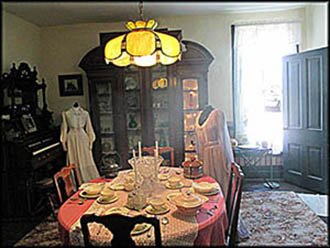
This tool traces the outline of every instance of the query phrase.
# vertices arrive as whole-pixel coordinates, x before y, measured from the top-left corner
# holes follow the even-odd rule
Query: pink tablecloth
[[[220,246],[225,244],[225,231],[228,225],[224,198],[220,189],[220,192],[213,196],[209,196],[209,201],[203,205],[201,210],[196,217],[199,229],[197,238],[194,242],[194,246]],[[69,203],[72,201],[67,201],[60,207],[58,216],[60,236],[64,246],[70,245],[69,235],[69,231],[71,227],[89,208],[96,199],[88,199],[81,205]],[[207,175],[194,181],[196,182],[207,181],[212,183],[216,181]],[[108,182],[112,180],[101,178],[91,180],[92,183],[97,182]],[[207,210],[215,207],[216,204],[217,208],[213,210],[214,214],[213,216],[207,215]],[[71,197],[78,197],[80,192],[79,190]]]

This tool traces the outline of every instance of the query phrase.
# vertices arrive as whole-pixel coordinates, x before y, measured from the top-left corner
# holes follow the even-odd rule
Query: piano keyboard
[[[40,153],[50,149],[59,145],[60,145],[60,142],[55,142],[57,143],[52,144],[41,149],[33,152],[32,155],[34,156]]]

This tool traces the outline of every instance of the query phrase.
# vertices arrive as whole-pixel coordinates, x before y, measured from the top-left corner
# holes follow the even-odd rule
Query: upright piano
[[[37,185],[36,183],[46,178],[50,178],[65,165],[65,156],[59,140],[59,130],[46,130],[48,131],[39,132],[29,136],[19,142],[6,142],[6,162],[2,168],[2,180],[4,180],[2,189],[4,190],[5,198],[3,204],[3,215],[10,217],[32,217],[38,214],[40,210],[37,206],[39,201],[42,196],[38,194]]]
[[[31,68],[27,63],[21,62],[17,68],[14,62],[9,73],[4,73],[1,75],[0,88],[0,109],[1,143],[1,157],[0,161],[1,171],[1,184],[2,216],[10,218],[13,217],[26,217],[38,215],[36,208],[38,201],[41,197],[38,193],[38,188],[36,182],[47,178],[51,178],[61,167],[65,166],[65,156],[59,141],[60,135],[59,127],[53,126],[52,112],[48,111],[46,96],[46,83],[43,78],[41,84],[38,80],[36,67]]]

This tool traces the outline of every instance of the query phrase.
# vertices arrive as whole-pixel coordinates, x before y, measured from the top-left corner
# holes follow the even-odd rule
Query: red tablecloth
[[[198,235],[194,243],[195,246],[219,246],[225,244],[225,231],[228,225],[224,198],[221,191],[217,194],[209,197],[209,201],[203,205],[201,210],[196,217],[198,225]],[[67,201],[60,207],[58,215],[60,237],[64,246],[70,245],[69,232],[71,227],[89,208],[96,199],[87,199],[82,205],[72,204],[70,200]],[[197,182],[206,181],[212,183],[216,181],[208,175],[193,181]],[[112,180],[101,178],[90,181],[91,183],[98,182],[108,182]],[[206,211],[214,207],[216,204],[217,209],[213,210],[214,214],[213,216],[208,215]],[[73,197],[79,197],[80,190],[72,196]]]

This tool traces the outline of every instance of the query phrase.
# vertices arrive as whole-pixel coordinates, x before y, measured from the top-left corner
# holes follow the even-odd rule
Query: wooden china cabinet
[[[137,150],[138,141],[142,141],[142,146],[153,146],[156,139],[160,146],[172,146],[175,151],[175,162],[178,166],[184,161],[186,153],[191,154],[194,150],[195,139],[193,129],[191,124],[198,111],[203,108],[208,101],[208,95],[207,76],[209,64],[213,61],[213,56],[201,45],[192,41],[182,41],[186,48],[181,61],[169,66],[157,65],[146,68],[140,68],[135,66],[119,67],[105,63],[103,53],[105,44],[108,40],[121,34],[117,33],[100,33],[100,46],[94,48],[83,57],[79,65],[87,74],[89,86],[89,96],[91,116],[96,135],[96,139],[94,147],[94,158],[99,166],[103,156],[120,154],[120,164],[123,169],[129,168],[128,159],[132,157],[132,149]],[[181,31],[168,31],[163,29],[162,32],[167,32],[181,40]]]

